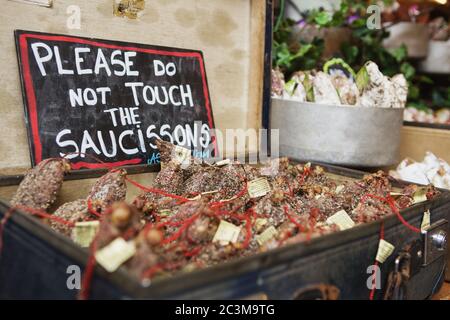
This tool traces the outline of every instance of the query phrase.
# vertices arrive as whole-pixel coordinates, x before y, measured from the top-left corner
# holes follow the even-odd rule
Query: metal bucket
[[[272,98],[270,117],[270,129],[279,129],[279,150],[281,155],[291,157],[305,161],[313,161],[359,167],[378,167],[394,165],[398,162],[401,129],[403,116],[403,109],[371,108],[344,106],[326,105],[275,98]]]

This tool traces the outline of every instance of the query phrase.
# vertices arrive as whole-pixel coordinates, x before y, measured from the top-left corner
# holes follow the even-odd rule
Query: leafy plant
[[[292,28],[295,24],[294,20],[284,19],[280,24],[277,30],[274,34],[273,45],[273,50],[272,54],[273,58],[273,66],[282,69],[285,74],[289,75],[298,70],[309,70],[316,67],[322,55],[323,49],[323,40],[316,38],[310,43],[300,42],[296,43],[291,41],[290,37],[292,32]]]
[[[346,27],[350,29],[352,33],[351,41],[345,43],[341,46],[340,55],[355,71],[360,69],[366,62],[370,60],[375,62],[386,76],[392,76],[399,73],[403,73],[408,82],[409,87],[408,96],[408,106],[424,109],[427,105],[435,107],[450,107],[450,88],[436,87],[431,78],[417,72],[413,62],[408,59],[407,47],[403,45],[393,50],[384,49],[383,41],[389,34],[389,28],[369,29],[366,24],[367,16],[366,12],[368,5],[378,3],[376,0],[359,1],[347,0],[342,0],[339,7],[332,12],[326,11],[321,8],[303,12],[303,19],[297,22],[287,19],[283,19],[281,13],[278,17],[274,32],[273,53],[273,67],[279,67],[288,79],[292,73],[299,70],[319,69],[323,62],[322,57],[324,46],[323,40],[316,37],[309,42],[300,41],[296,43],[292,38],[293,29],[299,24],[313,26],[317,28]],[[384,0],[384,5],[391,5],[393,0]],[[283,8],[284,10],[284,0],[280,0]],[[432,103],[427,103],[428,99]]]

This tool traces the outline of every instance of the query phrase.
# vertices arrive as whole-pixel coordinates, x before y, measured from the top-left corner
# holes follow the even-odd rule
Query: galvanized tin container
[[[303,103],[291,100],[272,98],[272,102],[270,114],[270,129],[279,129],[279,150],[281,155],[292,157],[305,161],[313,161],[359,167],[380,167],[387,166],[397,163],[399,159],[400,133],[402,125],[403,109],[370,108],[363,108],[348,106],[324,105],[307,102]]]

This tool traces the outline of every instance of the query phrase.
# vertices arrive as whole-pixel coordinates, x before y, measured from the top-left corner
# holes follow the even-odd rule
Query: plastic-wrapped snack
[[[316,103],[336,105],[340,105],[341,103],[338,93],[332,82],[330,77],[325,73],[320,71],[316,73],[313,79],[313,86],[314,98]]]
[[[53,204],[62,185],[65,173],[70,171],[70,163],[65,159],[56,159],[47,159],[41,162],[36,166],[28,171],[25,175],[10,203],[13,206],[22,206],[45,211]]]
[[[88,196],[88,201],[90,201],[93,209],[103,213],[112,203],[125,200],[127,189],[125,180],[126,172],[123,168],[119,170],[114,170],[109,172],[98,179],[92,188]]]

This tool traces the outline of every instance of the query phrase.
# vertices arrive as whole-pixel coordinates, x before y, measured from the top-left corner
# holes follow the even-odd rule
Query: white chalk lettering
[[[31,43],[31,47],[37,64],[42,76],[46,76],[46,72],[43,63],[46,62],[50,61],[52,59],[53,55],[51,48],[46,44],[41,42]],[[42,57],[39,53],[39,48],[43,48],[48,53]]]
[[[74,72],[73,70],[65,69],[64,68],[62,64],[61,57],[60,58],[59,48],[56,46],[54,46],[54,54],[57,66],[58,73],[61,75],[66,74],[74,74]]]
[[[67,156],[65,158],[70,159],[74,158],[78,156],[79,149],[77,144],[72,140],[62,141],[61,140],[62,137],[67,134],[71,134],[71,130],[69,129],[65,129],[61,131],[60,131],[56,137],[56,142],[58,146],[63,148],[71,146],[75,149],[71,152],[71,154],[66,156],[66,155],[66,153],[60,153],[61,158],[62,157]]]
[[[129,149],[124,147],[123,144],[123,140],[125,136],[131,136],[134,134],[132,130],[124,130],[119,136],[119,145],[122,151],[126,154],[130,155],[135,154],[139,152],[138,148],[133,148]]]
[[[79,75],[88,74],[92,74],[92,69],[82,69],[81,64],[82,63],[84,62],[84,57],[83,59],[80,55],[80,53],[88,53],[91,51],[90,48],[83,48],[77,47],[79,48],[75,48],[75,63],[77,71],[77,72]]]

